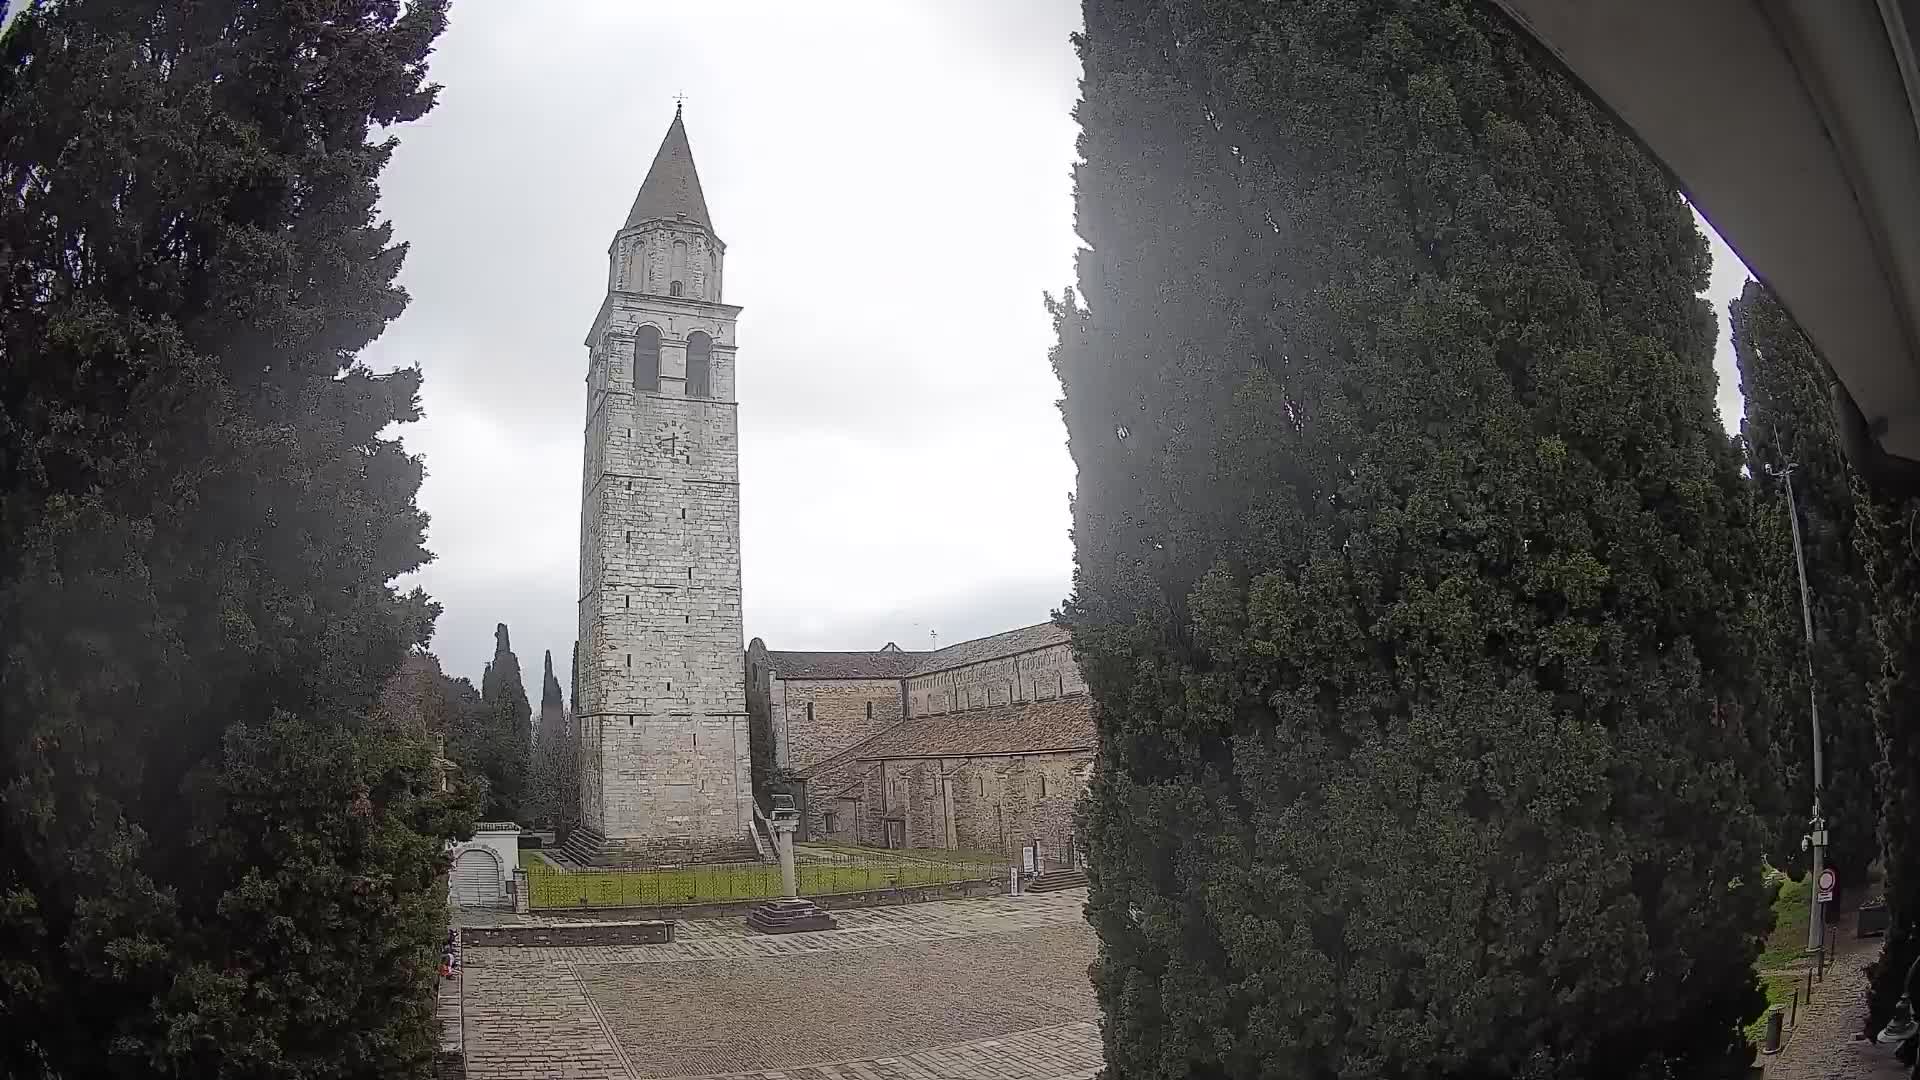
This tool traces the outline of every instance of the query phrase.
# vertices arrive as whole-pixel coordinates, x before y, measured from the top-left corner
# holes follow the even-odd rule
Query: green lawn
[[[798,846],[802,849],[813,849],[865,860],[876,858],[921,862],[956,863],[984,866],[1000,866],[1003,872],[1013,864],[1008,856],[992,852],[961,849],[898,849],[892,850],[843,844],[808,842]]]
[[[1769,1010],[1775,1005],[1787,1006],[1799,981],[1798,974],[1790,972],[1762,972],[1761,979],[1767,998]],[[1744,1031],[1751,1042],[1758,1044],[1764,1039],[1767,1013],[1763,1011]]]
[[[1770,880],[1779,880],[1780,888],[1773,905],[1775,924],[1756,963],[1769,1007],[1788,1004],[1802,975],[1795,967],[1804,960],[1809,917],[1809,892],[1812,882],[1809,876],[1795,882],[1769,871]],[[1747,1037],[1757,1045],[1764,1037],[1766,1016],[1764,1012],[1746,1028]]]
[[[528,872],[530,906],[537,908],[639,907],[778,897],[782,890],[778,866],[759,863],[740,863],[653,870],[558,871],[530,851],[522,851],[519,864]],[[896,854],[862,850],[847,862],[803,862],[796,868],[801,895],[819,896],[904,886],[998,878],[1004,867],[900,857]]]

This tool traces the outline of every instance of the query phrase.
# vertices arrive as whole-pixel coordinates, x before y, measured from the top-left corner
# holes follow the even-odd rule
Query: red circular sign
[[[1834,888],[1836,880],[1836,876],[1833,868],[1827,868],[1822,870],[1819,876],[1819,889],[1823,891],[1829,891]]]

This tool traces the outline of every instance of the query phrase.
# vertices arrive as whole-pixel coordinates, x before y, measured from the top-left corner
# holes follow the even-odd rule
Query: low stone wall
[[[986,896],[1005,895],[1008,885],[1004,878],[909,886],[832,895],[806,897],[825,910],[844,910]],[[674,920],[740,917],[768,902],[767,897],[693,904],[614,908],[542,908],[538,912],[573,920]]]
[[[468,927],[461,929],[463,947],[566,947],[665,944],[674,941],[674,925],[671,921],[622,919],[618,921],[557,923]]]

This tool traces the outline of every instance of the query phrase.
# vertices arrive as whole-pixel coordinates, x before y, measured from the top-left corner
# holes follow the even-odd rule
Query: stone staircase
[[[1033,877],[1026,886],[1025,891],[1031,893],[1044,893],[1085,886],[1089,883],[1085,870],[1081,868],[1056,868],[1042,871]]]
[[[721,838],[666,838],[644,841],[612,841],[597,831],[583,827],[573,830],[565,844],[547,853],[568,868],[653,868],[705,864],[762,861],[762,855],[750,834]]]

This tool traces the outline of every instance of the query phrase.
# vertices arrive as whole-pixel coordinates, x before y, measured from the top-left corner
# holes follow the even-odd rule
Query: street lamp
[[[1792,474],[1797,466],[1790,462],[1774,472],[1783,478],[1787,494],[1792,538],[1799,584],[1805,642],[1813,748],[1813,794],[1809,833],[1803,839],[1803,848],[1811,851],[1810,916],[1808,935],[1808,952],[1818,954],[1823,948],[1824,923],[1818,876],[1824,868],[1828,835],[1821,808],[1821,796],[1823,785],[1823,749],[1814,670],[1814,641],[1809,592],[1796,502],[1792,482]],[[1780,444],[1775,432],[1775,444]]]

